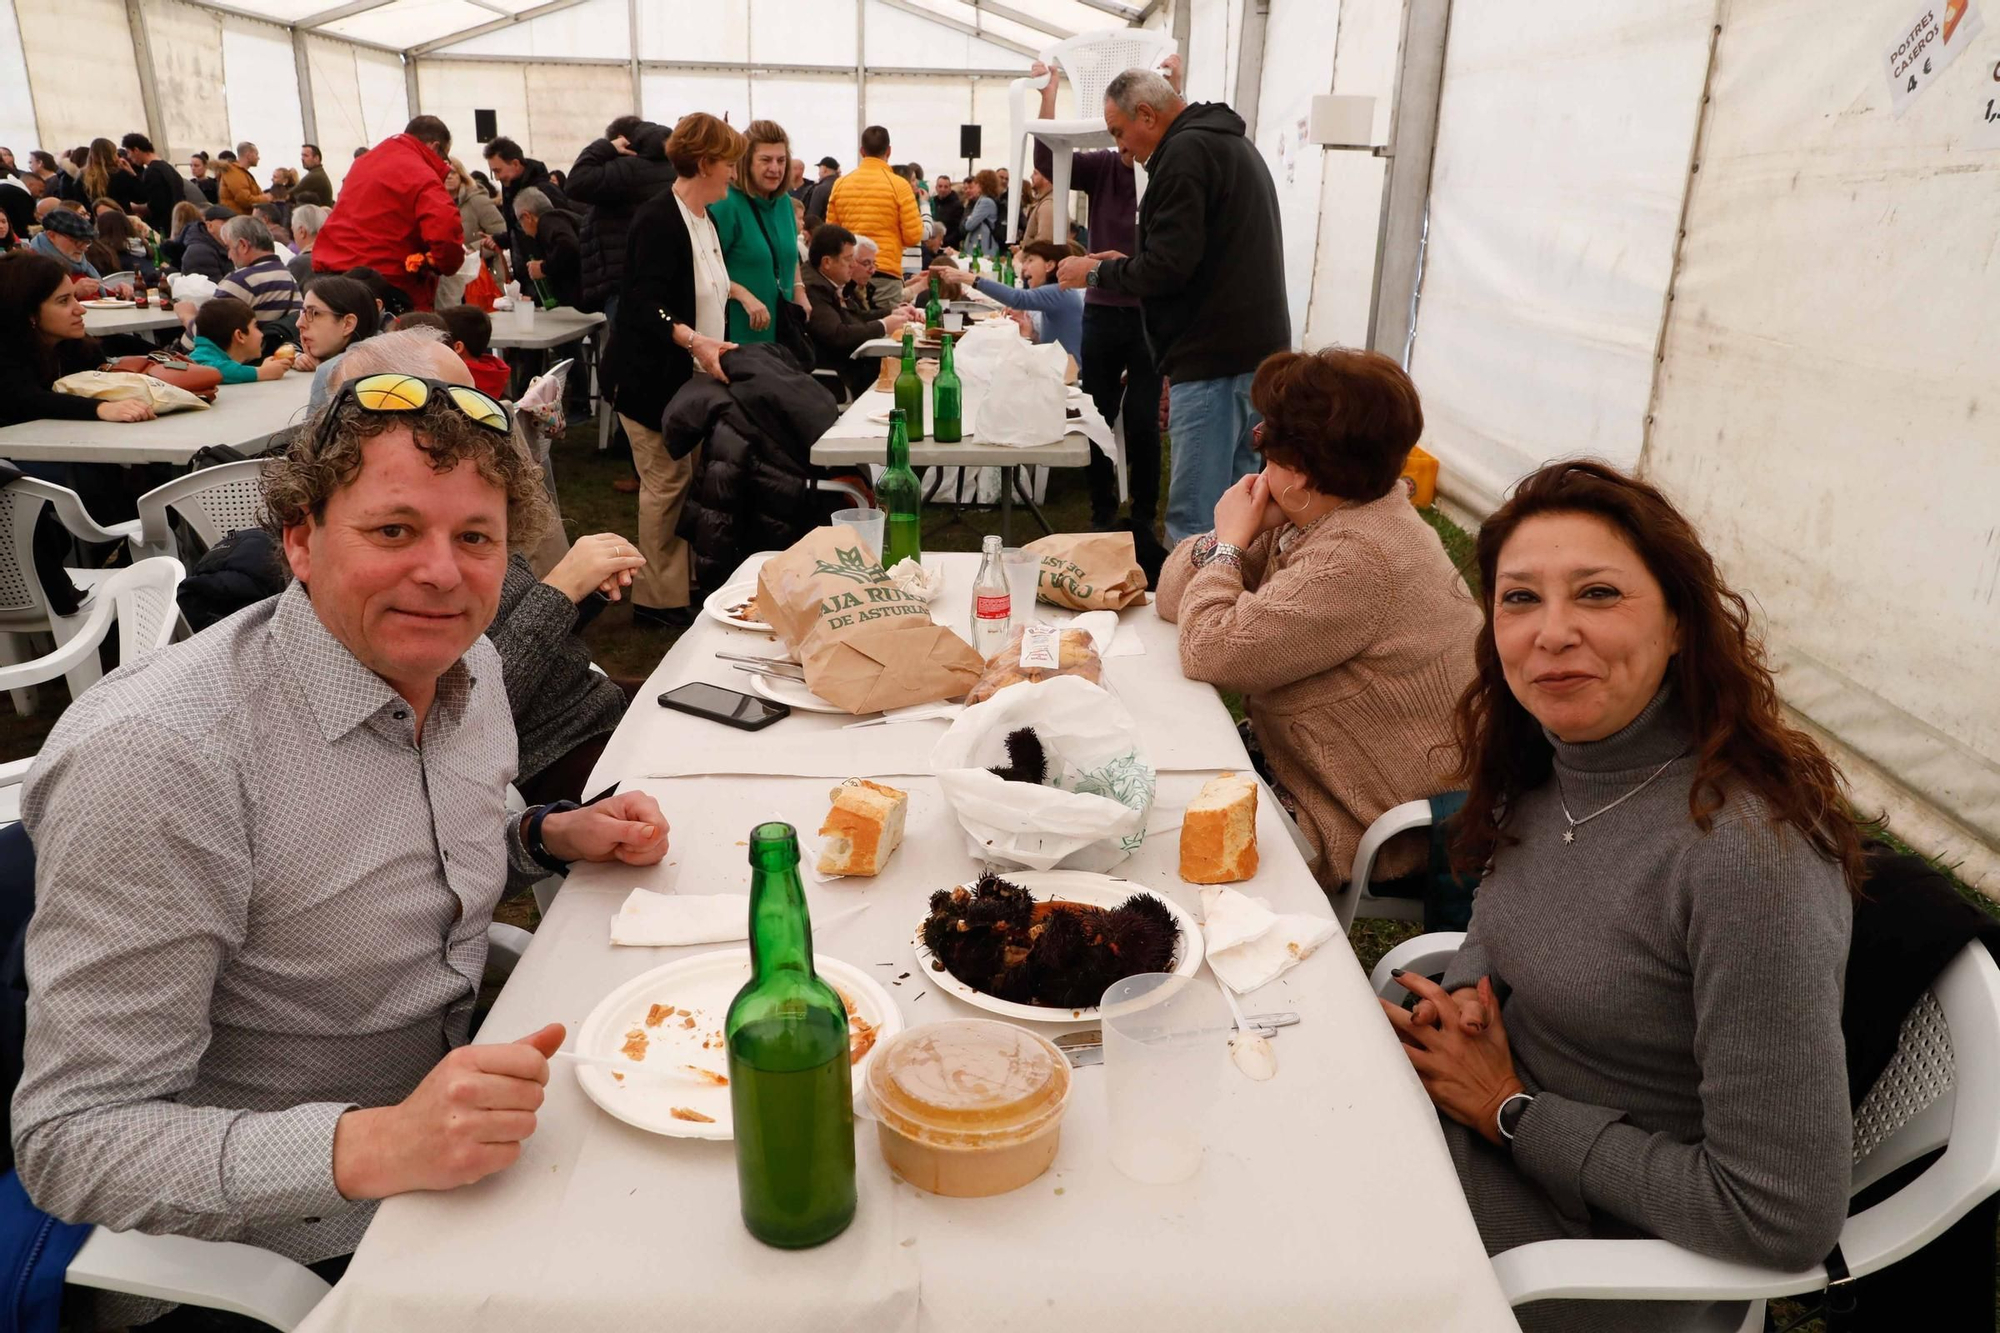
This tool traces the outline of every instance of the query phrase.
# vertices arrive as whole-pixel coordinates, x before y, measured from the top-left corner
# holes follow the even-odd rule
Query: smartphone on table
[[[704,682],[690,682],[657,696],[661,706],[718,722],[747,731],[760,730],[789,715],[792,710],[786,705]]]

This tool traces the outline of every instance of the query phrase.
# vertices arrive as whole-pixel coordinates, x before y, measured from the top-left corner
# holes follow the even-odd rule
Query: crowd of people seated
[[[1481,878],[1468,939],[1441,984],[1409,977],[1417,1004],[1384,1011],[1430,1095],[1488,1251],[1559,1237],[1654,1235],[1724,1258],[1796,1269],[1822,1257],[1844,1220],[1851,1123],[1841,1057],[1842,980],[1861,846],[1832,761],[1784,718],[1744,606],[1666,495],[1602,464],[1556,463],[1525,479],[1480,531],[1471,587],[1410,502],[1400,477],[1425,424],[1417,387],[1390,357],[1345,349],[1292,351],[1274,184],[1234,111],[1183,100],[1173,63],[1113,80],[1103,114],[1118,147],[1073,157],[1095,250],[1054,237],[1049,153],[1040,149],[1012,259],[1022,287],[935,260],[1002,250],[1007,183],[992,169],[931,183],[870,125],[851,171],[824,157],[810,181],[783,125],[690,113],[671,126],[621,116],[562,173],[503,136],[481,146],[493,184],[453,159],[450,127],[426,114],[354,160],[337,197],[314,148],[302,177],[260,188],[254,143],[176,171],[141,135],[1,166],[34,208],[0,211],[0,425],[49,417],[143,421],[151,409],[54,393],[57,378],[100,363],[78,302],[144,254],[216,280],[216,296],[186,309],[191,356],[235,384],[310,373],[310,416],[266,474],[265,587],[194,637],[104,680],[63,715],[28,780],[22,807],[44,883],[25,954],[36,998],[13,1128],[21,1175],[37,1204],[65,1218],[249,1240],[337,1273],[380,1197],[469,1184],[515,1160],[563,1028],[468,1047],[487,922],[500,895],[580,859],[655,863],[669,845],[665,813],[637,792],[574,806],[636,687],[593,672],[580,631],[607,602],[628,600],[635,623],[686,627],[700,592],[812,514],[810,443],[876,375],[853,351],[920,318],[910,299],[932,276],[1016,311],[1028,336],[1063,347],[1106,421],[1125,421],[1135,538],[1155,546],[1163,406],[1173,445],[1156,607],[1177,629],[1182,673],[1244,696],[1255,761],[1305,839],[1329,894],[1348,886],[1363,831],[1391,807],[1462,788],[1456,864]],[[610,322],[602,379],[637,469],[637,536],[585,535],[540,577],[526,554],[552,519],[541,472],[506,401],[512,380],[485,309],[463,301],[469,272],[519,280]],[[1530,1329],[1691,1327],[1727,1312],[1595,1302],[1522,1311]],[[1375,891],[1425,894],[1425,849],[1391,842],[1374,864]],[[1092,526],[1119,524],[1115,475],[1092,462]],[[155,855],[130,855],[131,827],[159,830]],[[171,887],[180,911],[142,911]],[[509,781],[534,808],[506,814]],[[143,996],[148,1023],[116,1024]]]

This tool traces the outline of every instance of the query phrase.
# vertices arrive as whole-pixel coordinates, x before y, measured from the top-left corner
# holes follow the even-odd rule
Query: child
[[[490,348],[492,332],[491,320],[485,311],[470,305],[456,305],[441,312],[454,348],[471,371],[475,386],[495,398],[507,398],[510,388],[510,368],[504,359]]]
[[[190,361],[221,371],[224,385],[282,378],[289,368],[290,360],[273,356],[254,368],[249,364],[262,357],[263,337],[256,324],[252,307],[244,301],[230,297],[214,297],[201,305],[195,313],[193,327],[196,335]]]
[[[390,325],[390,331],[402,331],[420,327],[432,328],[446,335],[446,341],[451,340],[449,327],[441,316],[431,311],[411,311],[396,317]]]

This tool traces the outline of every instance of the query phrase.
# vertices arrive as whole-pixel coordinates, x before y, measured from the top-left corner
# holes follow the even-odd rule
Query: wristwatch
[[[554,856],[546,847],[542,835],[543,822],[548,815],[567,812],[581,808],[576,801],[559,800],[538,807],[528,814],[523,836],[524,846],[536,863],[553,874],[566,874],[570,863]]]
[[[1099,286],[1099,277],[1101,269],[1101,260],[1100,263],[1092,266],[1087,272],[1085,283],[1087,288],[1095,288]]]
[[[1510,1143],[1514,1140],[1520,1119],[1534,1099],[1532,1094],[1521,1092],[1512,1095],[1502,1102],[1496,1112],[1496,1127],[1503,1140]]]
[[[1220,541],[1212,532],[1197,538],[1191,552],[1191,560],[1195,568],[1201,568],[1212,562],[1219,560],[1240,569],[1244,549],[1232,543]]]

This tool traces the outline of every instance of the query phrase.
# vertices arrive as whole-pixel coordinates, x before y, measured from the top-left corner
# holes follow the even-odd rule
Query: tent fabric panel
[[[20,169],[27,170],[30,151],[42,147],[25,60],[25,56],[13,0],[0,0],[0,144],[12,149]]]
[[[833,76],[763,75],[749,82],[749,108],[752,118],[776,120],[790,135],[792,155],[808,164],[807,179],[818,178],[811,165],[829,154],[850,169],[856,157],[857,95],[854,78]]]
[[[32,0],[15,6],[23,55],[42,147],[55,154],[87,144],[95,137],[117,138],[128,130],[146,126],[133,39],[122,0],[63,0],[61,4]]]
[[[529,65],[490,62],[441,62],[420,59],[417,63],[420,110],[439,117],[453,133],[453,154],[470,170],[485,170],[483,146],[475,137],[475,109],[492,109],[496,114],[497,132],[521,143],[526,155],[540,157],[528,105],[526,77]]]
[[[602,136],[607,123],[633,111],[629,70],[623,66],[531,65],[526,68],[529,142],[533,144],[533,155],[545,161],[549,168],[566,172],[586,145]]]
[[[337,190],[348,170],[355,149],[373,145],[367,129],[363,95],[356,76],[356,48],[345,42],[309,34],[306,43],[309,75],[312,87],[317,139],[327,172]]]
[[[1461,490],[1488,504],[1547,458],[1588,454],[1628,467],[1639,460],[1661,322],[1707,66],[1713,7],[1709,0],[1672,0],[1639,15],[1592,0],[1494,0],[1453,9],[1431,187],[1429,241],[1412,375],[1424,393],[1429,443]]]
[[[1975,169],[1995,52],[1976,47],[1897,117],[1883,73],[1880,13],[1857,8],[1755,8],[1724,28],[1715,64],[1711,106],[1669,321],[1645,469],[1689,512],[1738,588],[1758,596],[1787,702],[1985,843],[2000,850],[2000,550],[1992,524],[2000,471],[1993,416],[2000,408],[2000,326],[1992,319],[1992,171]]]
[[[1231,81],[1227,74],[1230,44],[1231,0],[1190,0],[1189,50],[1184,53],[1184,89],[1190,101],[1226,101]]]
[[[845,2],[833,9],[825,0],[748,0],[750,59],[759,62],[829,65],[854,65],[857,52],[853,5]]]
[[[1020,68],[1025,72],[1028,61],[1017,52],[940,25],[877,0],[866,0],[865,60],[869,67],[960,68]],[[1029,45],[1039,48],[1041,41]]]
[[[583,57],[630,59],[630,26],[626,0],[586,0],[581,4],[533,18],[441,48],[443,54],[524,56],[548,58]],[[756,0],[760,7],[766,0]]]
[[[1310,350],[1333,345],[1360,348],[1367,346],[1387,161],[1364,152],[1327,151],[1324,161],[1316,221],[1317,234],[1308,305],[1291,307],[1294,342]]]
[[[222,27],[222,54],[231,146],[244,140],[258,144],[261,162],[252,170],[260,185],[268,188],[273,170],[281,166],[300,171],[299,148],[304,136],[294,53],[288,32],[277,26],[225,15]]]
[[[142,10],[153,60],[161,112],[165,122],[155,140],[155,150],[168,156],[185,175],[187,160],[196,149],[212,153],[225,146],[233,146],[225,89],[222,21],[219,13],[175,0],[142,0]]]
[[[641,58],[648,60],[700,62],[746,62],[750,57],[750,6],[741,0],[725,3],[696,3],[689,0],[638,0]],[[843,3],[823,12],[816,24],[821,27],[851,26],[851,18]]]
[[[1269,17],[1254,139],[1275,182],[1279,206],[1291,335],[1296,344],[1304,326],[1313,285],[1313,267],[1321,220],[1320,207],[1325,151],[1305,141],[1311,98],[1331,92],[1338,39],[1342,38],[1347,5],[1275,6]]]
[[[399,55],[356,46],[353,50],[356,82],[360,95],[367,144],[372,146],[401,131],[411,118],[404,62]],[[470,141],[468,137],[472,126],[453,127],[456,136],[455,151],[461,151]]]
[[[749,76],[740,72],[716,72],[681,70],[642,70],[642,112],[648,119],[671,126],[689,112],[700,111],[725,116],[734,125],[741,126],[750,120]],[[851,147],[845,154],[836,151],[832,154],[846,165],[851,165],[853,151]]]
[[[960,125],[973,113],[972,82],[966,78],[870,77],[865,88],[867,122],[889,128],[892,138],[890,161],[897,163],[916,161],[933,173],[949,164],[962,167],[962,159],[957,157]],[[841,157],[845,169],[854,151]]]
[[[322,30],[331,36],[344,36],[405,50],[486,24],[498,17],[493,10],[466,0],[395,0],[391,3],[329,23]]]

